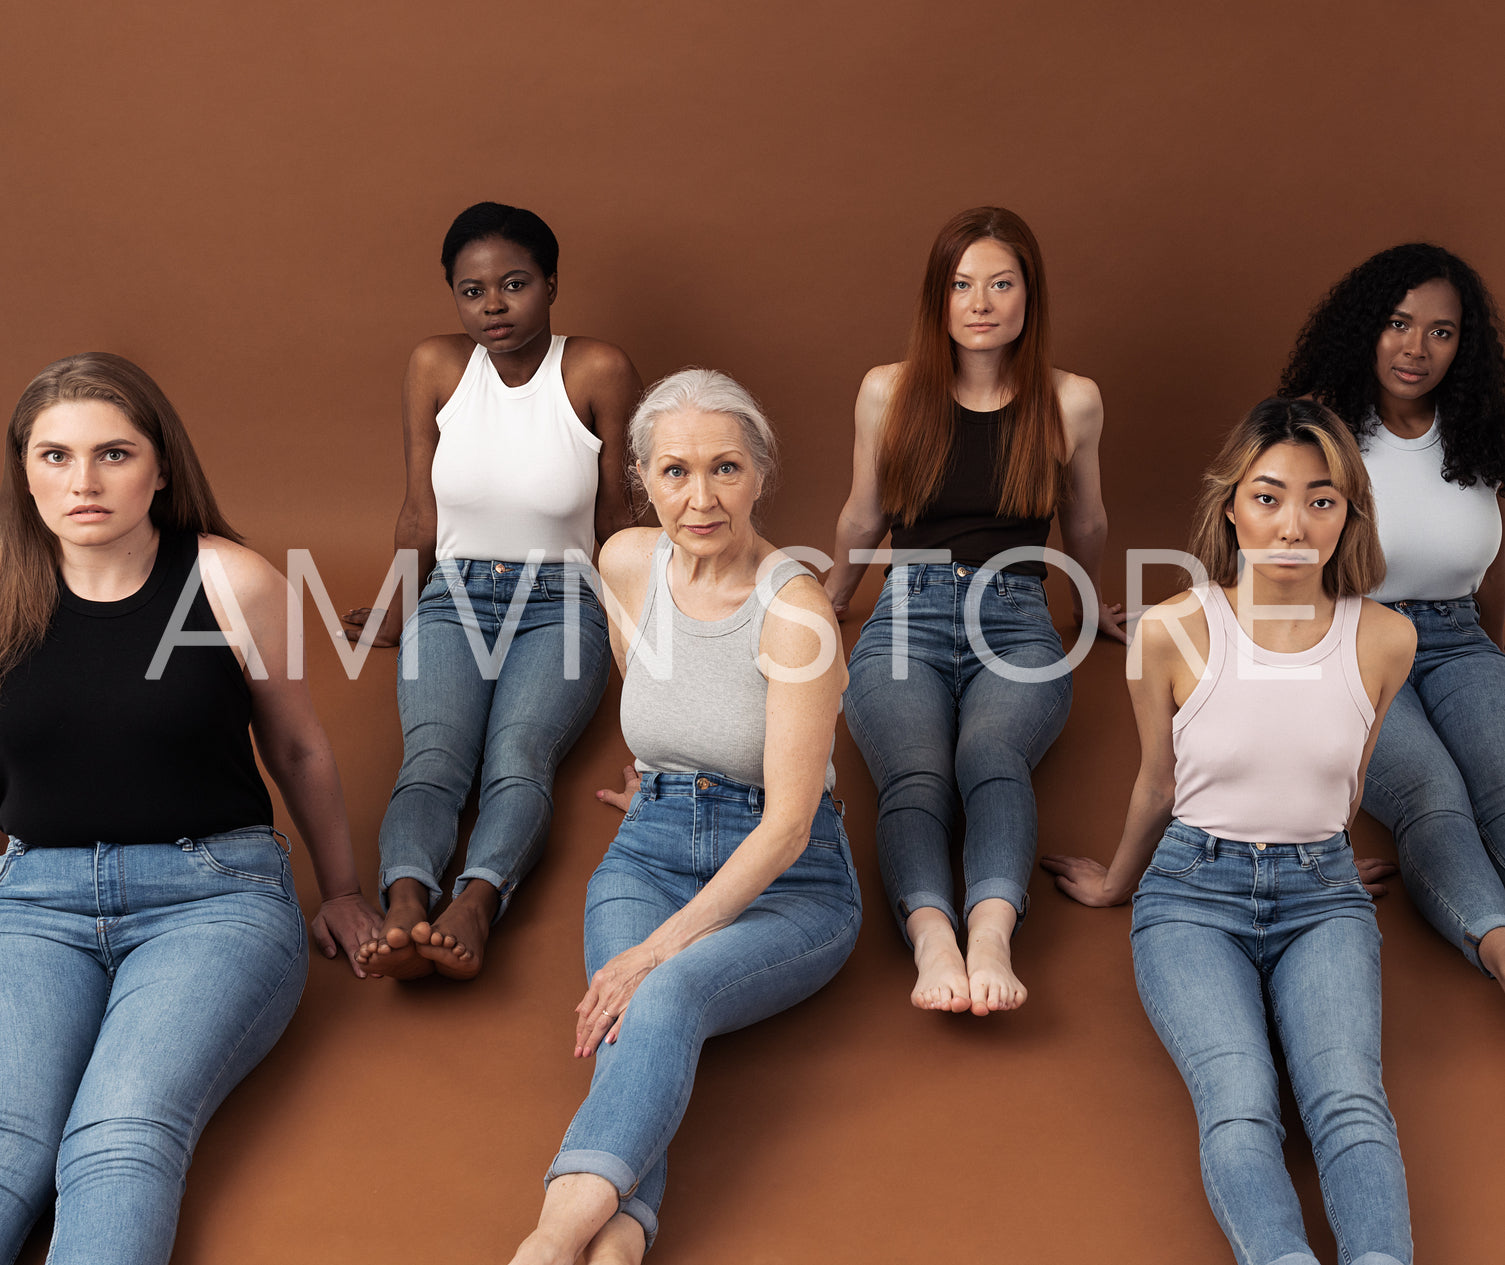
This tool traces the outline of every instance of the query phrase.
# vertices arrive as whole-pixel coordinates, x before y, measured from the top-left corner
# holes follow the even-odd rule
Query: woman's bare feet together
[[[362,945],[357,955],[357,963],[371,975],[405,980],[431,975],[435,968],[434,964],[419,955],[412,937],[413,928],[428,917],[428,891],[417,879],[403,878],[395,881],[387,891],[388,908],[378,938]]]
[[[646,1239],[642,1225],[626,1213],[617,1213],[602,1228],[587,1246],[581,1257],[582,1265],[641,1265],[646,1251]]]
[[[905,924],[913,946],[918,978],[911,994],[911,1003],[918,1008],[959,1013],[969,1008],[971,1001],[967,969],[949,919],[938,909],[926,907],[915,910]]]
[[[1002,1010],[1016,1009],[1026,1001],[1027,991],[1013,971],[1011,959],[1011,937],[1017,921],[1017,911],[1006,900],[990,899],[979,902],[969,917],[966,965],[971,1012],[980,1016]]]
[[[444,912],[431,922],[423,921],[413,926],[412,934],[417,953],[439,974],[452,979],[468,980],[474,978],[481,969],[485,947],[499,902],[497,889],[485,880],[470,881]]]

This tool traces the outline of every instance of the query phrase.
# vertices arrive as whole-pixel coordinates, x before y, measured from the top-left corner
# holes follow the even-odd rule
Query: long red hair
[[[1000,386],[1012,392],[1014,419],[1010,442],[999,444],[996,480],[999,516],[1050,517],[1061,494],[1064,435],[1051,367],[1049,305],[1042,257],[1034,234],[1017,214],[999,207],[978,207],[959,213],[942,227],[931,248],[905,358],[883,421],[879,455],[883,509],[901,522],[910,523],[934,500],[944,479],[951,452],[956,356],[949,330],[950,288],[965,249],[980,239],[992,239],[1011,249],[1018,259],[1027,295],[1023,330],[1002,361]]]

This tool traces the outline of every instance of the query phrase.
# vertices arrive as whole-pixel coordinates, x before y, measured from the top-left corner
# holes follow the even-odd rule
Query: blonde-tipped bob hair
[[[1312,400],[1272,397],[1257,404],[1227,437],[1219,453],[1203,475],[1201,494],[1194,517],[1189,549],[1205,566],[1210,582],[1227,587],[1238,582],[1239,549],[1235,528],[1226,513],[1236,489],[1262,454],[1272,446],[1286,442],[1312,446],[1322,451],[1334,487],[1347,501],[1347,516],[1337,546],[1323,570],[1323,588],[1329,596],[1363,595],[1375,589],[1385,577],[1385,563],[1378,536],[1370,480],[1353,434],[1334,413]]]
[[[728,375],[707,368],[688,367],[666,376],[647,389],[628,422],[629,476],[636,491],[645,492],[637,466],[647,467],[652,454],[654,428],[661,417],[689,411],[723,414],[738,422],[754,469],[763,482],[760,497],[766,497],[776,480],[778,461],[777,439],[765,413],[751,393]]]

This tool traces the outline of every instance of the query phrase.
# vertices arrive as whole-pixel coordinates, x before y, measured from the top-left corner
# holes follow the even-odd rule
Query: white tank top
[[[1356,633],[1363,597],[1339,598],[1330,628],[1317,645],[1297,653],[1274,652],[1257,646],[1242,629],[1222,587],[1211,585],[1194,588],[1206,614],[1209,633],[1208,665],[1203,677],[1173,718],[1176,817],[1219,838],[1269,844],[1317,842],[1344,830],[1357,786],[1358,768],[1374,716],[1357,664]]]
[[[594,547],[594,511],[602,442],[579,421],[565,391],[561,366],[566,336],[554,335],[544,361],[530,380],[517,388],[505,385],[483,346],[476,345],[457,389],[436,415],[440,436],[432,465],[432,481],[437,504],[436,558],[548,562],[564,562],[567,549],[589,561]]]
[[[1500,548],[1502,533],[1501,511],[1495,489],[1480,480],[1468,489],[1442,479],[1443,451],[1436,420],[1426,433],[1411,440],[1397,436],[1382,425],[1360,441],[1375,496],[1377,527],[1388,570],[1384,581],[1370,596],[1385,603],[1403,600],[1449,600],[1473,594]]]

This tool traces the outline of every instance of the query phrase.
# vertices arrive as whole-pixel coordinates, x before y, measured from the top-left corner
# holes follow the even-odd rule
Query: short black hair
[[[455,218],[444,238],[441,257],[447,283],[452,285],[455,264],[459,253],[473,242],[498,236],[526,250],[546,277],[556,275],[559,249],[555,235],[541,217],[528,210],[486,200],[470,206]]]

